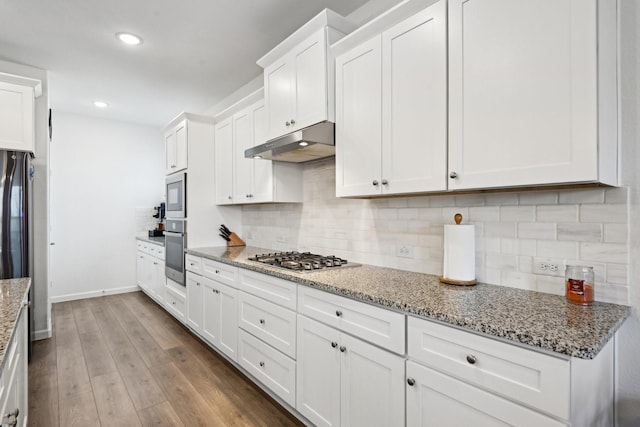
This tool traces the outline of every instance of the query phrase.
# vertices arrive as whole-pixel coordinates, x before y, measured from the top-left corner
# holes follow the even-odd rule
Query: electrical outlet
[[[246,234],[246,239],[253,239],[253,233],[250,231],[249,230]]]
[[[285,235],[278,235],[277,237],[277,241],[280,243],[286,243],[287,241],[287,239]]]
[[[402,245],[398,247],[397,251],[397,255],[398,257],[411,258],[413,257],[413,248],[409,246],[403,245]]]
[[[561,259],[547,258],[535,257],[533,263],[533,274],[547,275],[550,276],[556,276],[560,277],[564,275],[565,264],[565,260]]]

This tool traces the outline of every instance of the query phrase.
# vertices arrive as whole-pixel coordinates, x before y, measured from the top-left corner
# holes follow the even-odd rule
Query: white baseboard
[[[51,302],[54,303],[76,300],[81,299],[91,298],[130,292],[138,291],[139,287],[137,285],[125,287],[116,288],[94,291],[71,294],[56,296],[51,296]]]
[[[51,338],[52,334],[52,330],[50,329],[46,329],[44,330],[40,330],[34,331],[33,337],[32,338],[34,341]]]

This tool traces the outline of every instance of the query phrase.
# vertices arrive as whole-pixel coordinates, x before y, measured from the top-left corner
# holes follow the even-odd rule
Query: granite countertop
[[[138,234],[135,239],[148,242],[163,246],[165,246],[165,238],[164,236],[154,237],[149,237],[148,235]]]
[[[600,302],[584,307],[568,303],[564,296],[486,284],[469,287],[457,287],[440,283],[437,276],[367,265],[308,273],[295,273],[250,261],[246,258],[257,254],[275,252],[268,249],[253,247],[210,247],[206,248],[188,249],[187,253],[289,280],[297,283],[358,300],[401,311],[408,314],[435,320],[502,339],[565,355],[586,359],[594,358],[631,313],[631,307]]]
[[[27,298],[27,294],[31,285],[31,278],[18,278],[16,279],[8,279],[0,280],[0,370],[4,369],[5,354],[13,336],[17,321],[21,310]]]

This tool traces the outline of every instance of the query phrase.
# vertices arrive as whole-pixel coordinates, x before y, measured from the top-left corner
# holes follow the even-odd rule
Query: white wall
[[[53,111],[54,129],[51,150],[51,241],[56,243],[51,250],[52,302],[138,289],[136,285],[136,252],[135,233],[145,223],[136,214],[157,205],[163,200],[164,166],[164,145],[160,129],[152,127],[98,119]]]
[[[48,254],[49,250],[47,229],[48,225],[48,207],[49,197],[48,190],[48,111],[49,106],[48,93],[48,73],[44,70],[24,65],[0,61],[0,72],[18,75],[42,80],[42,94],[35,102],[35,158],[32,163],[36,173],[33,186],[33,214],[34,274],[32,278],[32,283],[35,339],[50,337],[51,333],[51,324],[48,281]]]

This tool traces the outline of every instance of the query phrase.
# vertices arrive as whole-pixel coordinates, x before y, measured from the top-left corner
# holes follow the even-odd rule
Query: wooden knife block
[[[237,234],[232,232],[228,237],[231,240],[227,241],[227,247],[231,247],[246,246],[246,244]]]

